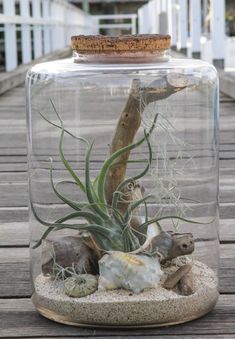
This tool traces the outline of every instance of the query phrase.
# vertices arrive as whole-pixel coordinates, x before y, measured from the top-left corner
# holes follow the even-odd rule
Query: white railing
[[[0,24],[4,24],[4,29],[5,70],[10,71],[16,68],[19,64],[18,55],[21,50],[21,63],[25,64],[43,55],[65,47],[69,45],[71,35],[82,34],[89,34],[94,33],[94,27],[92,17],[88,15],[78,8],[70,4],[64,0],[2,0],[3,12],[0,16]],[[16,32],[21,32],[19,41]],[[16,14],[16,6],[18,6],[19,15]]]
[[[151,0],[138,10],[139,33],[169,33],[172,37],[172,46],[182,52],[189,56],[200,57],[221,67],[225,64],[231,66],[231,50],[235,52],[235,40],[225,36],[225,0]],[[235,59],[233,56],[233,67],[235,67]]]
[[[96,28],[97,32],[101,33],[101,30],[105,30],[107,35],[108,34],[117,34],[124,30],[129,32],[127,33],[132,34],[136,34],[136,23],[137,15],[135,14],[116,14],[110,15],[112,14],[108,15],[93,15],[93,21]],[[102,21],[106,21],[106,23],[102,23]],[[112,21],[113,22],[108,22],[108,21]]]

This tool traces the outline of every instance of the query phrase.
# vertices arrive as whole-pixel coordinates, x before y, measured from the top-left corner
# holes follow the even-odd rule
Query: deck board
[[[14,299],[3,299],[0,306],[0,321],[2,328],[0,333],[0,337],[7,338],[28,337],[32,338],[37,337],[43,338],[44,337],[71,337],[82,338],[87,337],[98,338],[102,337],[107,339],[114,337],[124,337],[129,338],[130,336],[144,338],[147,336],[154,338],[161,336],[165,338],[171,338],[175,336],[182,339],[182,335],[188,335],[188,338],[204,338],[209,334],[216,339],[218,335],[229,334],[234,335],[235,296],[227,295],[222,295],[219,300],[216,309],[204,317],[195,321],[180,325],[162,328],[150,328],[130,330],[120,329],[89,329],[70,327],[63,325],[57,324],[42,317],[35,312],[33,306],[28,298]]]
[[[36,338],[85,338],[90,337],[102,339],[107,338],[114,338],[118,339],[125,338],[133,339],[137,337],[141,338],[198,339],[235,339],[235,117],[234,113],[235,101],[225,95],[221,95],[221,119],[220,123],[221,135],[220,142],[221,146],[220,159],[220,207],[221,223],[220,227],[221,253],[220,288],[221,296],[215,309],[208,315],[198,320],[183,325],[156,329],[115,330],[111,329],[104,330],[100,329],[83,329],[56,324],[40,316],[34,309],[30,299],[32,288],[29,271],[28,226],[27,217],[28,211],[27,184],[25,102],[25,94],[23,85],[0,96],[0,226],[0,338],[21,338],[25,337]],[[98,150],[97,159],[100,155]]]

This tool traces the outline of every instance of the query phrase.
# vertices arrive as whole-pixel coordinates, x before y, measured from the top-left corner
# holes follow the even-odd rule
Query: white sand
[[[218,298],[217,282],[217,278],[213,271],[208,267],[200,262],[196,261],[193,264],[194,287],[195,293],[189,296],[183,296],[179,295],[173,291],[168,291],[160,286],[156,288],[147,290],[137,294],[124,290],[102,291],[97,291],[93,294],[80,298],[72,298],[65,295],[62,281],[55,281],[40,274],[35,281],[35,293],[33,297],[33,302],[40,313],[47,317],[60,322],[87,325],[119,326],[164,325],[183,322],[197,318],[209,312],[214,306]]]

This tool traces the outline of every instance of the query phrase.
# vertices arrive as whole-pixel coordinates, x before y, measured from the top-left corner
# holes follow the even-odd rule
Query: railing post
[[[57,42],[56,38],[57,34],[57,25],[53,24],[51,28],[52,45],[52,51],[55,51],[57,48]],[[51,17],[54,17],[52,18],[57,19],[56,12],[56,2],[55,4],[54,0],[51,0],[50,3],[50,9]]]
[[[161,4],[159,1],[160,0],[156,0],[153,2],[152,0],[152,5],[154,5],[154,9],[152,9],[149,5],[150,9],[150,14],[151,14],[150,18],[152,22],[151,21],[150,25],[152,28],[151,34],[152,33],[159,33],[160,26],[160,22]]]
[[[131,30],[132,34],[136,34],[136,15],[132,15],[131,20],[132,27]]]
[[[50,26],[48,25],[44,25],[44,29],[43,27],[44,33],[44,39],[43,43],[44,47],[44,54],[47,54],[51,52],[51,34]],[[50,18],[50,5],[49,0],[43,0],[42,4],[43,8],[43,17],[45,20],[49,20]]]
[[[10,71],[16,68],[17,66],[17,51],[16,30],[16,25],[14,24],[5,24],[5,37],[4,41],[5,47],[5,65],[6,71]],[[3,0],[3,10],[5,15],[10,16],[14,16],[15,14],[15,0]]]
[[[53,51],[57,50],[58,49],[61,47],[60,44],[61,40],[60,33],[59,24],[57,23],[55,24],[53,24],[52,31],[52,45]],[[59,19],[59,10],[57,1],[53,0],[51,0],[51,17],[53,17],[53,19],[58,21]]]
[[[34,49],[34,58],[40,58],[38,57],[42,56],[42,30],[41,25],[34,25],[33,30],[34,39],[33,43]],[[32,3],[32,10],[33,18],[36,19],[41,19],[41,5],[40,7],[41,1],[39,0],[33,0]]]
[[[187,39],[188,35],[187,34],[188,30],[187,23],[188,25],[187,18],[187,0],[179,0],[178,22],[178,44],[177,49],[178,47],[179,51],[185,54],[187,53]]]
[[[206,19],[208,11],[208,0],[203,0],[202,3],[202,12],[203,16],[202,14],[203,20],[202,18],[203,22],[203,33],[207,35],[208,33],[208,28],[207,26]]]
[[[201,28],[201,0],[190,0],[190,28],[192,55],[192,57],[196,58],[200,58],[201,44],[200,46]]]
[[[159,33],[162,34],[167,34],[168,32],[168,20],[167,9],[167,5],[166,0],[161,0],[160,3],[159,23]]]
[[[66,8],[65,7],[65,3],[63,2],[57,2],[55,5],[55,9],[56,9],[55,13],[55,17],[58,22],[56,25],[56,32],[57,48],[63,48],[65,45],[65,39],[64,24],[65,26],[64,13]],[[54,14],[53,15],[54,17]]]
[[[99,18],[95,16],[93,16],[92,19],[94,30],[96,34],[99,34]]]
[[[22,63],[24,64],[29,63],[32,59],[31,36],[30,27],[30,25],[29,24],[22,24],[21,29],[22,35],[21,39],[22,53]],[[26,18],[26,19],[30,17],[30,13],[29,0],[20,0],[20,10],[21,16]]]
[[[141,7],[138,10],[138,34],[142,34],[144,32],[143,27],[144,29],[144,18],[143,14],[144,10],[145,6],[144,8],[145,5]]]
[[[168,0],[168,10],[167,8],[168,14],[168,29],[169,33],[171,36],[171,45],[172,49],[176,50],[177,42],[177,33],[176,35],[177,29],[177,22],[176,17],[177,13],[176,6],[176,0]]]
[[[213,63],[216,67],[223,68],[224,68],[225,50],[225,1],[223,0],[217,1],[219,0],[211,0],[211,27],[212,49],[212,53]]]

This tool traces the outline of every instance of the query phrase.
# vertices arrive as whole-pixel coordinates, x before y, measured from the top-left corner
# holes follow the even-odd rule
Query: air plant
[[[51,99],[51,104],[55,113],[59,120],[59,124],[55,124],[49,120],[41,113],[40,114],[46,122],[61,130],[59,142],[59,153],[61,161],[66,169],[72,177],[73,181],[62,181],[55,184],[53,177],[53,160],[50,158],[50,181],[53,191],[60,200],[75,211],[51,223],[44,220],[38,216],[31,198],[31,208],[36,220],[47,228],[39,241],[32,248],[36,248],[41,244],[43,239],[46,239],[51,232],[66,229],[81,231],[88,231],[95,246],[103,252],[112,251],[118,251],[129,252],[137,250],[142,247],[141,237],[147,238],[147,230],[149,225],[156,223],[161,231],[160,221],[166,219],[177,219],[188,222],[199,224],[198,222],[181,217],[176,215],[172,216],[155,216],[149,219],[147,204],[150,199],[154,199],[155,196],[151,194],[141,198],[142,199],[128,201],[128,206],[125,212],[122,214],[118,208],[118,204],[123,197],[123,191],[125,187],[146,175],[149,171],[152,160],[152,150],[149,138],[156,125],[158,114],[153,117],[151,124],[148,130],[144,129],[144,134],[142,138],[135,142],[118,150],[112,154],[104,161],[97,177],[92,181],[90,175],[90,159],[94,142],[91,143],[84,138],[76,136],[66,129],[62,120],[56,109]],[[105,179],[108,172],[115,162],[123,153],[128,152],[139,147],[142,143],[146,143],[148,148],[148,157],[145,168],[138,174],[129,178],[124,179],[118,186],[113,195],[112,204],[107,204],[105,196]],[[66,158],[63,148],[64,137],[65,133],[78,140],[86,145],[85,166],[85,183],[75,172]],[[83,202],[74,201],[67,197],[59,191],[58,186],[63,183],[73,183],[85,194],[87,201]],[[144,206],[145,213],[144,220],[137,229],[133,228],[131,224],[132,215],[140,205]],[[71,222],[75,219],[82,220],[79,222]]]

